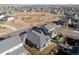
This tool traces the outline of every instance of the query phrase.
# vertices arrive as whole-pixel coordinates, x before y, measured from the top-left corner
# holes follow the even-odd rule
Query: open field
[[[10,16],[12,16],[19,17],[12,22],[8,22],[4,24],[7,24],[16,28],[21,28],[25,26],[34,25],[39,24],[45,22],[55,21],[59,19],[59,15],[47,13],[45,12],[46,13],[42,12],[29,12],[25,13],[21,12],[23,13],[18,13],[10,14]]]
[[[0,35],[2,35],[6,33],[8,33],[14,30],[9,27],[10,26],[4,25],[0,25]]]
[[[31,26],[33,26],[38,24],[41,24],[41,23],[51,22],[51,21],[56,21],[60,19],[60,15],[57,15],[57,14],[51,14],[51,13],[47,13],[47,12],[27,12],[25,13],[25,12],[21,12],[21,13],[13,13],[13,14],[7,14],[8,16],[14,16],[14,17],[18,17],[12,21],[5,22],[4,24],[0,24],[0,25],[8,25],[6,27],[10,27],[12,31],[13,28],[16,29],[15,31],[17,30],[17,31],[21,29],[26,28]],[[5,35],[5,32],[10,31],[10,29],[9,30],[6,29],[6,30],[1,31],[1,33],[4,32]],[[1,29],[2,30],[2,29]],[[9,33],[9,32],[8,33]]]
[[[26,12],[26,13],[21,12],[21,13],[14,13],[14,14],[10,14],[10,16],[15,16],[15,17],[18,17],[18,20],[16,20],[14,21],[14,24],[11,22],[11,24],[13,24],[15,26],[17,25],[18,26],[22,27],[21,25],[23,25],[24,26],[25,25],[26,26],[26,25],[29,26],[29,25],[36,25],[36,24],[44,23],[44,22],[56,21],[56,20],[59,20],[59,15],[56,15],[56,14],[50,14],[50,13],[46,13],[46,12]],[[9,23],[10,26],[10,22],[7,22],[7,25]],[[19,25],[17,25],[17,24],[19,24]],[[16,24],[16,23],[18,23]],[[19,24],[20,23],[20,24]]]

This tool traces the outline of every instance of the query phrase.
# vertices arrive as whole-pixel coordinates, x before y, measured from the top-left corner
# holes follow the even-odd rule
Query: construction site
[[[62,5],[64,6],[60,5],[61,6],[55,5],[19,5],[13,4],[15,5],[8,4],[6,5],[0,5],[0,55],[79,55],[79,10],[78,12],[79,8],[78,5],[72,5],[74,6],[66,5]]]

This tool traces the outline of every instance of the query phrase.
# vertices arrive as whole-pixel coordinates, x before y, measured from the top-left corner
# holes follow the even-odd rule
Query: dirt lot
[[[11,32],[13,30],[11,28],[7,27],[4,25],[0,25],[0,35],[2,35],[6,33]]]
[[[18,20],[15,20],[14,23],[11,22],[11,23],[9,22],[7,24],[11,25],[10,25],[15,27],[17,26],[18,29],[19,27],[23,27],[23,26],[36,25],[36,24],[39,24],[44,22],[50,22],[51,21],[59,20],[59,15],[56,15],[56,14],[50,14],[50,13],[47,13],[45,12],[45,13],[44,12],[26,12],[26,13],[21,12],[21,13],[14,13],[14,14],[9,14],[10,16],[15,16],[15,17],[18,17]],[[13,24],[13,25],[12,25]]]
[[[5,22],[4,25],[7,25],[14,28],[18,30],[29,26],[33,26],[33,25],[41,24],[41,23],[51,22],[51,21],[55,21],[61,19],[59,18],[60,16],[56,14],[50,14],[50,13],[46,13],[46,12],[26,12],[26,13],[21,12],[22,13],[6,14],[12,16],[16,17],[16,19],[14,19],[14,21]],[[3,29],[0,29],[1,33],[3,33],[3,32],[11,31],[7,29],[4,29],[4,30]],[[3,25],[3,24],[0,24]],[[3,30],[3,31],[2,31]]]
[[[15,29],[20,29],[21,27],[25,27],[27,25],[21,20],[18,19],[10,22],[8,22],[4,24],[17,28]]]

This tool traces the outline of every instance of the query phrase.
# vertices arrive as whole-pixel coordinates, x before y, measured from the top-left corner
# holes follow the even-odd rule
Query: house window
[[[47,45],[45,44],[42,46],[45,47]]]
[[[30,41],[30,40],[26,39],[25,42],[25,43],[31,47],[33,47],[37,49],[37,45]]]

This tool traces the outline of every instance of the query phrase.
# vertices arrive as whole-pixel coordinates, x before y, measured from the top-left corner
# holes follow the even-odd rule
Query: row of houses
[[[59,49],[61,49],[62,51],[65,51],[66,53],[68,53],[68,51],[70,52],[70,54],[79,54],[78,52],[78,49],[79,49],[78,47],[75,48],[74,47],[69,50],[66,51],[66,50],[64,50],[65,47],[63,47],[61,46],[62,43],[59,44],[59,43],[56,43],[56,42],[59,42],[59,41],[61,38],[64,37],[64,41],[66,41],[67,43],[65,43],[63,42],[63,43],[68,45],[71,44],[72,41],[75,42],[74,46],[79,46],[78,42],[79,43],[79,32],[75,30],[71,30],[66,28],[61,27],[60,25],[56,25],[56,24],[44,24],[40,26],[35,26],[31,28],[27,32],[25,32],[20,35],[21,39],[23,40],[23,43],[24,43],[30,46],[30,47],[36,48],[36,49],[41,50],[44,47],[48,45],[47,42],[50,42],[50,41],[55,42],[55,43],[58,44]],[[76,52],[73,51],[73,50],[76,50]],[[67,38],[71,38],[67,40]],[[67,49],[69,49],[68,47]],[[58,38],[58,37],[60,37]],[[71,40],[69,41],[69,40]],[[67,41],[66,40],[67,40]],[[61,47],[62,47],[62,48]],[[71,51],[72,51],[72,52]]]
[[[75,12],[78,12],[79,9],[75,7],[71,7],[65,6],[61,7],[63,6],[56,6],[56,7],[53,5],[45,5],[47,6],[43,5],[3,5],[5,6],[0,6],[0,11],[7,11],[8,13],[19,12],[28,12],[35,11],[40,12],[44,12],[57,13],[64,13],[62,14],[67,13],[71,13],[71,14]]]
[[[58,7],[46,6],[37,6],[39,5],[31,6],[22,5],[18,5],[14,6],[16,5],[12,6],[6,5],[8,6],[0,6],[0,11],[7,11],[8,13],[19,12],[29,12],[34,11],[41,12],[45,12],[56,13],[60,12],[58,13],[63,13],[64,11],[62,7]]]

